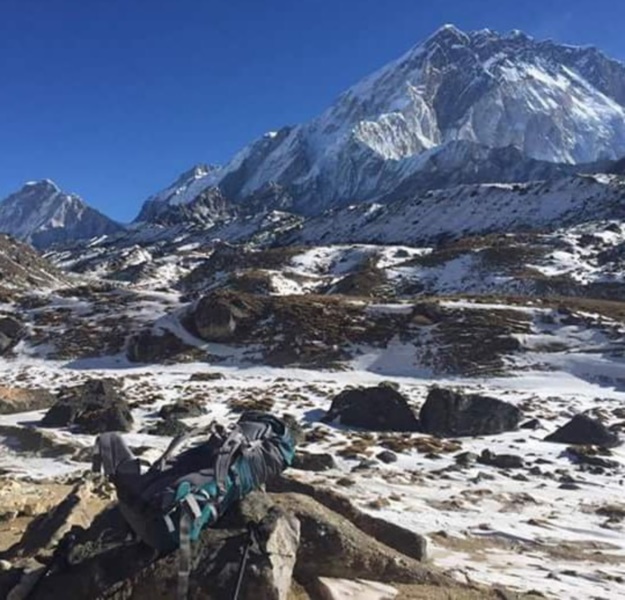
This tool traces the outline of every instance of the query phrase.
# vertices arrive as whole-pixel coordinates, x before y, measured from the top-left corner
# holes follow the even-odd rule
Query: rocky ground
[[[460,582],[504,585],[511,590],[540,593],[546,597],[610,598],[625,591],[621,568],[623,557],[623,470],[625,458],[620,447],[602,449],[591,436],[579,445],[543,441],[576,413],[585,413],[605,423],[613,434],[623,430],[625,393],[605,383],[585,382],[571,374],[546,372],[477,380],[436,380],[445,387],[504,400],[520,410],[512,431],[466,438],[440,431],[437,437],[403,424],[395,432],[368,422],[369,429],[323,421],[333,399],[342,391],[381,384],[397,386],[416,420],[433,382],[394,376],[390,385],[383,376],[363,371],[324,372],[260,367],[213,367],[198,363],[157,367],[133,366],[79,370],[30,359],[16,359],[5,364],[1,377],[7,388],[59,390],[95,378],[113,378],[116,392],[131,407],[132,423],[123,420],[114,427],[128,429],[127,441],[148,460],[153,459],[171,438],[149,433],[159,424],[178,417],[187,425],[218,419],[228,423],[247,408],[259,408],[293,416],[304,425],[305,437],[299,459],[277,488],[280,492],[305,493],[358,523],[358,517],[337,498],[348,499],[353,509],[426,537],[428,564]],[[5,453],[1,461],[5,494],[16,504],[6,511],[2,539],[5,548],[16,541],[32,516],[47,512],[59,499],[52,492],[67,492],[70,481],[88,467],[89,448],[99,427],[87,418],[64,427],[43,428],[40,421],[49,412],[45,410],[12,414],[0,418]],[[410,588],[406,598],[432,597]],[[43,485],[44,495],[31,491]],[[103,395],[98,406],[108,404]],[[31,486],[24,493],[19,486]]]
[[[26,529],[81,490],[95,434],[108,429],[123,430],[131,447],[146,460],[153,460],[176,433],[214,419],[230,423],[245,409],[270,410],[298,421],[305,433],[296,462],[272,488],[272,503],[296,513],[300,523],[333,523],[341,532],[353,527],[365,554],[352,556],[352,564],[367,564],[366,551],[384,544],[383,556],[411,561],[410,577],[380,565],[358,570],[342,557],[343,573],[302,553],[301,547],[323,555],[309,529],[302,528],[289,592],[293,598],[319,597],[320,578],[372,579],[392,586],[400,598],[613,598],[623,595],[625,453],[618,442],[625,428],[625,305],[609,293],[590,299],[584,291],[600,252],[609,252],[616,275],[622,234],[614,230],[570,247],[556,255],[547,238],[476,238],[433,248],[353,246],[253,250],[247,247],[190,248],[180,260],[156,260],[136,281],[86,278],[75,273],[66,281],[42,282],[14,285],[4,300],[0,322],[0,407],[1,585],[16,587],[23,574],[46,563],[63,524],[42,539]],[[548,264],[563,265],[575,254],[567,275],[578,285],[547,296],[536,287],[505,284],[530,264],[553,284],[562,273],[549,271]],[[112,499],[111,489],[92,481],[76,522],[85,529]],[[504,284],[477,286],[479,270],[453,270],[450,262],[488,259],[490,273],[500,273]],[[148,593],[138,572],[124,572],[126,591],[139,599]],[[96,596],[84,557],[73,565],[92,598]],[[50,589],[67,589],[63,572],[50,579]],[[428,287],[427,270],[439,269],[435,287]],[[171,564],[156,571],[171,582]],[[105,572],[108,587],[122,585]],[[208,581],[213,576],[202,571],[197,580]]]

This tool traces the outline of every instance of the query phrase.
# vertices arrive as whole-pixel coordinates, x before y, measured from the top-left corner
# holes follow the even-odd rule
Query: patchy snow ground
[[[460,439],[453,452],[434,454],[408,448],[398,453],[398,462],[359,469],[360,459],[343,458],[340,451],[358,439],[367,443],[360,457],[373,457],[383,449],[384,436],[319,423],[333,396],[349,385],[372,385],[388,379],[386,364],[397,374],[397,361],[404,361],[411,376],[392,378],[417,409],[433,382],[426,372],[410,372],[404,344],[390,345],[384,357],[363,353],[351,371],[331,372],[239,366],[217,367],[199,363],[160,367],[132,366],[119,357],[83,363],[85,368],[71,368],[66,364],[27,357],[0,361],[0,385],[55,388],[94,377],[119,377],[131,402],[152,396],[152,404],[134,410],[135,428],[127,437],[131,447],[152,446],[152,459],[166,446],[168,439],[140,433],[145,426],[156,421],[159,407],[182,397],[203,397],[207,415],[186,422],[234,421],[238,414],[232,410],[232,401],[267,399],[277,414],[291,413],[303,421],[310,438],[306,450],[333,453],[339,468],[321,473],[291,470],[292,477],[344,491],[360,508],[429,536],[431,561],[463,580],[500,583],[519,590],[538,590],[550,598],[625,598],[625,534],[622,523],[612,521],[604,514],[609,506],[623,506],[625,471],[625,448],[616,448],[610,458],[620,463],[620,470],[601,472],[580,471],[565,452],[566,447],[541,440],[579,411],[625,409],[625,390],[610,384],[605,372],[625,373],[624,362],[587,353],[593,341],[571,328],[555,336],[567,347],[560,355],[535,353],[533,365],[551,359],[551,370],[519,370],[516,376],[477,380],[439,380],[435,383],[490,394],[520,406],[528,419],[539,418],[541,427],[488,437]],[[0,468],[33,478],[45,478],[87,468],[85,464],[23,455],[10,448],[10,439],[1,439]],[[527,468],[506,471],[480,464],[458,469],[454,456],[461,452],[480,453],[485,447],[496,453],[516,454],[524,459]],[[45,414],[41,411],[0,417],[0,425],[33,425]],[[94,437],[57,429],[53,435],[81,446],[91,445]],[[190,376],[197,372],[220,372],[224,379],[207,382],[190,382]],[[396,439],[412,440],[427,436],[395,434]],[[369,370],[374,362],[380,373]],[[589,376],[594,369],[599,378]]]

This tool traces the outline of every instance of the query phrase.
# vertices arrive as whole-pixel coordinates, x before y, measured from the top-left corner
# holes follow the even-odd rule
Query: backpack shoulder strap
[[[175,437],[170,443],[159,459],[155,461],[149,470],[163,470],[165,467],[167,462],[177,449],[194,437],[202,434],[211,433],[220,434],[214,421],[207,427],[198,427],[190,430]]]
[[[238,452],[249,445],[249,441],[241,429],[238,425],[234,425],[230,432],[223,441],[219,450],[215,463],[214,471],[215,481],[219,495],[222,496],[226,491],[228,474],[231,466]]]

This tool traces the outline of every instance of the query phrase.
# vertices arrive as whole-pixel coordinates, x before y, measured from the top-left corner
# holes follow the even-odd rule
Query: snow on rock
[[[286,234],[286,242],[308,244],[364,243],[417,245],[442,239],[495,232],[529,231],[575,225],[589,221],[614,218],[625,219],[625,180],[615,175],[580,175],[555,181],[542,181],[524,184],[500,184],[459,186],[446,190],[431,191],[374,208],[366,204],[351,206],[309,219],[300,228]]]

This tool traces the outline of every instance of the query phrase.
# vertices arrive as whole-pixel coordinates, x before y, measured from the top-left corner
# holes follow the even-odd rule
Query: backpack
[[[131,452],[119,434],[110,432],[99,435],[95,442],[93,465],[95,471],[104,470],[116,487],[120,511],[137,536],[152,548],[164,553],[180,548],[178,597],[186,598],[191,567],[191,542],[197,540],[203,528],[214,524],[230,506],[292,464],[295,449],[292,435],[283,421],[272,415],[255,411],[250,411],[243,414],[235,425],[228,430],[213,424],[208,430],[209,436],[207,440],[175,455],[182,444],[207,430],[194,430],[174,438],[165,452],[145,473],[141,473],[141,463]]]

